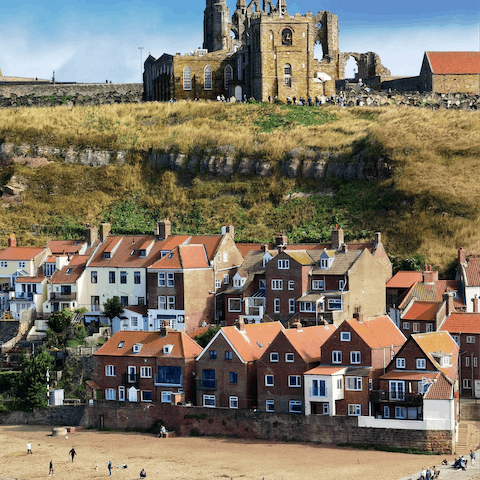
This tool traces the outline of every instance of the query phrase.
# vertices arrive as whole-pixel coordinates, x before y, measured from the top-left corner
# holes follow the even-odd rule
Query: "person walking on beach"
[[[112,474],[112,463],[110,460],[108,464],[109,476],[113,475]]]
[[[471,449],[470,452],[471,465],[473,468],[475,461],[476,457],[474,452]]]
[[[72,448],[69,452],[69,453],[71,457],[72,462],[73,464],[74,458],[75,454],[76,456],[76,452],[73,446]]]
[[[53,461],[51,459],[49,466],[49,476],[52,475],[54,475],[53,465]]]
[[[27,444],[27,455],[29,454],[33,454],[32,450],[31,449],[31,444],[29,441]]]

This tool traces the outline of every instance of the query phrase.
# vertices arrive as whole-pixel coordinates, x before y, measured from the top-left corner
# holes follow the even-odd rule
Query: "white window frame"
[[[236,396],[230,396],[229,399],[229,408],[232,409],[237,409],[239,408],[238,397]]]
[[[279,354],[276,352],[271,352],[270,355],[270,362],[275,363],[279,362]]]
[[[456,344],[460,346],[460,335],[455,334],[451,334],[451,335],[453,339],[456,343]]]
[[[280,313],[280,300],[281,299],[278,298],[274,299],[274,313]]]
[[[470,358],[467,356],[465,356],[465,367],[469,367],[470,365]]]
[[[343,307],[343,303],[341,298],[339,299],[328,299],[328,309],[331,310],[342,310]]]
[[[265,386],[274,386],[274,375],[272,374],[265,374]]]
[[[290,363],[294,362],[294,353],[293,353],[290,352],[285,354],[285,361],[286,363]]]
[[[167,310],[175,310],[175,296],[167,296]]]
[[[322,410],[323,415],[329,415],[329,403],[323,403]]]
[[[395,406],[395,418],[398,419],[405,419],[406,417],[406,408],[401,406]]]
[[[241,312],[242,310],[242,302],[240,298],[229,298],[228,301],[228,311],[231,312]],[[235,306],[233,304],[236,302],[238,302],[238,308],[235,308]]]
[[[158,299],[158,309],[161,310],[166,310],[167,308],[167,297],[165,296],[159,296]]]
[[[406,361],[404,357],[397,357],[396,360],[396,368],[399,369],[405,369],[406,367]]]
[[[361,352],[359,351],[351,351],[350,354],[350,363],[353,364],[360,364],[361,362]]]
[[[275,411],[274,406],[274,400],[266,400],[266,412],[273,412]]]
[[[301,376],[299,375],[289,375],[288,378],[288,386],[294,388],[301,387]]]
[[[405,397],[405,381],[395,380],[389,380],[389,400],[398,400],[403,401]],[[397,387],[401,386],[401,388]]]
[[[224,274],[223,277],[223,281],[224,285],[228,285],[229,283],[229,278],[230,280],[229,274]]]
[[[184,91],[188,91],[192,90],[191,73],[191,69],[188,65],[184,67],[183,72],[183,89]]]
[[[351,416],[361,416],[361,404],[348,404],[348,415]]]
[[[172,400],[172,392],[170,391],[162,391],[161,394],[161,403],[167,403],[171,404]]]
[[[345,390],[354,391],[361,391],[362,389],[362,377],[345,376]]]
[[[221,279],[215,279],[215,289],[217,289],[221,288]]]
[[[26,262],[24,261],[19,261],[18,263],[18,267],[21,268],[25,268],[26,266]]]
[[[288,283],[288,290],[294,290],[294,288],[295,282],[293,280],[289,280]]]
[[[174,273],[172,272],[168,272],[167,275],[167,287],[174,287],[175,285],[174,277]]]
[[[470,389],[472,388],[471,383],[471,379],[467,378],[464,378],[463,381],[463,389]]]
[[[343,341],[351,341],[351,333],[349,332],[341,332],[340,335],[340,340]]]
[[[259,289],[261,290],[265,290],[266,288],[266,280],[264,279],[259,279]]]
[[[287,259],[279,259],[278,262],[278,269],[289,269],[289,260]]]
[[[402,324],[402,328],[405,330],[409,330],[410,328],[410,322],[403,322]]]
[[[114,365],[105,365],[105,374],[106,376],[115,377],[116,375],[116,366]]]
[[[413,322],[413,324],[412,328],[414,333],[416,333],[420,332],[420,326],[418,322]]]
[[[312,280],[312,289],[315,290],[324,290],[324,280]]]
[[[341,364],[342,362],[342,351],[337,350],[333,350],[332,353],[332,363],[337,364]]]
[[[118,389],[118,400],[121,401],[125,401],[125,387],[123,386],[119,386]]]
[[[475,336],[469,336],[471,335],[467,336],[466,337],[466,343],[475,343]]]
[[[299,414],[303,413],[302,405],[302,401],[298,400],[290,400],[289,403],[289,412],[291,413],[295,413]],[[301,408],[296,408],[296,407],[300,407]]]
[[[295,303],[296,303],[294,298],[290,298],[289,301],[289,313],[295,313]]]
[[[7,268],[8,266],[8,261],[0,261],[0,268]]]
[[[223,261],[224,263],[228,263],[228,252],[223,252]]]
[[[112,400],[112,401],[116,400],[116,389],[114,388],[108,388],[106,389],[105,390],[105,399],[108,400]]]
[[[166,287],[166,273],[164,272],[158,272],[158,287]]]
[[[141,390],[141,402],[153,402],[153,395],[152,390]],[[149,393],[151,397],[150,399],[146,399],[145,396],[146,393]]]
[[[339,290],[343,290],[345,286],[345,281],[343,280],[339,280],[338,282],[338,286]]]
[[[216,397],[213,395],[203,395],[203,406],[209,408],[215,408],[216,406]]]
[[[390,407],[388,406],[384,406],[383,413],[383,418],[390,418]]]
[[[416,361],[416,369],[426,370],[426,359],[424,358],[417,358]]]
[[[281,279],[272,279],[271,282],[271,289],[274,290],[283,290],[283,280]]]
[[[140,369],[140,377],[143,378],[151,378],[152,376],[152,367],[150,366],[141,366]]]
[[[433,324],[431,323],[427,323],[426,326],[426,332],[432,332],[434,331],[433,326]]]

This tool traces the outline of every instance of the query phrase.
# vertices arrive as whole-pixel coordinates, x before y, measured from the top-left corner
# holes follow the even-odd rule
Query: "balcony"
[[[33,300],[33,296],[37,293],[31,292],[15,292],[14,297],[12,300],[28,300],[32,301]]]
[[[138,388],[139,378],[139,374],[127,373],[123,373],[121,376],[121,380],[123,385],[129,386],[136,385]]]
[[[167,378],[161,377],[160,378],[158,374],[155,374],[155,386],[159,386],[174,387],[182,388],[183,386],[183,376],[181,376],[177,378]]]
[[[217,380],[215,379],[202,379],[199,378],[195,379],[195,385],[198,391],[199,390],[216,390],[217,388]]]
[[[50,296],[50,300],[53,301],[57,300],[58,301],[75,301],[77,297],[77,296],[76,292],[66,293],[51,292]]]
[[[407,394],[402,391],[394,391],[377,390],[370,392],[370,400],[372,403],[393,402],[397,403],[400,402],[405,405],[416,406],[423,405],[423,394],[417,394],[413,393],[411,394]]]

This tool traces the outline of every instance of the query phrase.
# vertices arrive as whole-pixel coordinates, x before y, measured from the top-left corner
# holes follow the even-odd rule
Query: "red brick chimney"
[[[171,223],[168,218],[165,218],[159,222],[159,238],[164,239],[171,235]]]
[[[239,315],[237,325],[237,329],[240,331],[245,331],[245,324],[244,320],[243,315]]]
[[[446,303],[446,315],[447,317],[454,312],[454,301],[455,293],[451,292],[447,292],[442,295],[443,299]]]
[[[344,242],[344,236],[343,229],[337,225],[336,225],[331,234],[331,245],[332,249],[338,250],[342,245]]]
[[[355,311],[353,315],[353,318],[357,320],[359,323],[363,323],[364,318],[362,313],[361,312],[361,307],[355,307]]]
[[[423,273],[423,283],[426,284],[432,284],[436,281],[438,281],[438,271],[432,271],[431,266],[432,265],[425,265]]]
[[[476,313],[480,313],[479,308],[479,298],[475,295],[476,296],[472,299],[473,305],[473,312]]]
[[[276,248],[280,251],[282,251],[286,248],[287,242],[287,237],[285,234],[279,233],[278,233],[275,239],[275,244]]]
[[[466,256],[464,247],[460,247],[458,250],[458,264],[465,264],[466,262]]]
[[[17,247],[17,243],[15,234],[13,233],[12,232],[9,236],[8,243],[8,247]]]

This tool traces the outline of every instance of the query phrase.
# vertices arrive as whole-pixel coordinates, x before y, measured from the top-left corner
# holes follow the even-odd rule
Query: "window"
[[[425,369],[426,367],[426,359],[420,358],[418,359],[416,359],[416,369]]]
[[[348,377],[347,375],[346,380],[346,390],[358,390],[356,391],[362,390],[362,378],[360,377]]]
[[[396,359],[396,368],[400,369],[404,369],[406,368],[406,364],[405,359],[406,358],[400,357]]]
[[[167,287],[174,287],[174,273],[167,273]]]
[[[325,380],[312,379],[312,384],[311,391],[310,393],[312,397],[325,397],[327,394],[326,384]]]
[[[140,284],[141,282],[141,275],[140,271],[135,271],[134,274],[134,284]]]
[[[131,326],[134,327],[138,327],[138,318],[136,317],[132,317],[131,320]]]
[[[228,262],[228,252],[223,252],[223,262],[226,263]]]
[[[392,400],[398,400],[402,401],[404,400],[405,388],[405,382],[403,381],[390,380],[389,383],[389,399]]]
[[[221,279],[215,279],[215,289],[217,289],[221,288]]]
[[[315,290],[324,290],[324,281],[322,280],[312,280],[312,289]]]
[[[474,357],[473,362],[473,366],[476,367],[477,367],[477,357]]]
[[[264,279],[259,279],[259,289],[261,290],[265,290],[266,288],[266,280]]]
[[[158,366],[158,375],[156,376],[155,383],[160,384],[174,385],[181,386],[183,382],[182,383],[181,366]]]
[[[128,306],[128,296],[121,296],[120,298],[120,302],[123,307]]]
[[[229,65],[227,65],[224,70],[224,89],[228,91],[229,84],[230,82],[233,78],[233,68]]]
[[[167,299],[167,309],[170,310],[175,310],[175,297],[173,296],[168,296]]]
[[[328,309],[331,310],[341,310],[342,308],[342,299],[329,299],[328,302]]]
[[[266,411],[269,412],[274,412],[274,400],[266,400]]]
[[[301,376],[299,375],[289,375],[288,379],[288,383],[289,387],[301,387]]]
[[[229,378],[230,382],[229,383],[233,384],[237,384],[237,380],[238,376],[237,377],[237,372],[230,372],[229,374]]]
[[[140,370],[140,374],[141,378],[151,378],[152,376],[152,367],[148,366],[142,366]]]
[[[171,403],[172,401],[172,392],[170,391],[162,391],[161,398],[161,403]]]
[[[272,279],[271,284],[272,291],[273,290],[283,290],[283,280],[279,279]]]
[[[115,271],[109,271],[109,283],[111,284],[115,283],[116,279],[115,278]]]
[[[206,407],[214,408],[216,405],[216,399],[214,395],[203,395],[203,406]]]
[[[3,268],[7,268],[8,264],[8,262],[6,261],[0,261],[0,267]]]
[[[229,283],[229,274],[224,274],[223,277],[223,283],[226,285],[230,284]]]
[[[285,362],[289,363],[294,362],[294,353],[286,353],[285,356]]]
[[[276,298],[278,299],[274,299],[274,313],[280,313],[280,299]]]
[[[238,409],[239,408],[238,403],[238,397],[236,396],[230,396],[229,399],[229,404],[230,408],[234,409]]]
[[[284,85],[290,87],[291,85],[291,65],[289,64],[285,64],[284,67]]]
[[[278,260],[278,269],[289,269],[289,260],[287,259],[282,259]]]
[[[66,275],[70,275],[72,273],[73,269],[74,268],[68,268],[66,271]]]
[[[302,402],[297,400],[290,400],[289,403],[289,412],[294,413],[302,413]]]
[[[217,255],[217,263],[220,263],[221,261],[221,252],[218,252]]]
[[[390,407],[388,406],[384,406],[383,415],[384,418],[390,418]]]
[[[165,287],[166,285],[166,276],[164,272],[159,272],[158,275],[158,286],[161,287]]]
[[[189,66],[185,66],[183,70],[183,89],[184,91],[188,91],[192,89],[191,76],[191,70]]]
[[[139,306],[144,305],[145,305],[145,297],[138,297],[138,304]]]
[[[408,322],[403,322],[403,329],[405,330],[409,330],[410,326],[410,323]]]
[[[25,268],[26,266],[26,262],[24,261],[19,261],[18,263],[18,267],[21,268]]]
[[[215,350],[209,350],[209,358],[212,359],[217,359],[217,351]]]
[[[265,385],[268,386],[274,386],[274,375],[270,374],[266,374],[265,377]]]
[[[96,284],[98,282],[97,271],[91,271],[91,282],[92,284]]]
[[[466,339],[466,343],[475,343],[475,336],[467,336]]]
[[[419,327],[419,323],[415,323],[414,321],[413,326],[413,332],[416,333],[414,332],[418,332],[420,331]]]
[[[111,257],[111,252],[103,252],[102,258],[103,257],[105,259],[110,259]]]
[[[323,406],[322,411],[323,415],[329,415],[329,404],[327,403],[323,403]]]
[[[106,400],[116,400],[116,390],[113,388],[107,388],[105,391],[105,396]]]
[[[295,300],[296,299],[293,298],[289,299],[289,313],[295,313]]]
[[[294,282],[295,281],[291,280],[289,281],[288,282],[288,289],[290,290],[294,290]]]
[[[343,380],[341,377],[337,379],[337,390],[342,390],[343,388]]]
[[[126,284],[127,282],[127,272],[125,271],[121,271],[120,274],[120,283],[122,284]]]
[[[360,416],[361,414],[361,405],[359,404],[349,404],[348,407],[348,415],[351,416]]]
[[[151,402],[152,400],[152,391],[150,390],[142,390],[141,393],[141,401],[146,402]]]
[[[228,301],[228,308],[229,312],[241,312],[241,300],[236,298],[229,298]]]
[[[351,333],[349,332],[341,332],[341,341],[350,341],[351,339]]]
[[[424,383],[423,381],[419,381],[418,384],[418,393],[423,394],[424,394],[427,392],[430,385],[430,384],[428,381]]]
[[[433,324],[429,323],[426,326],[426,332],[433,332]]]
[[[345,284],[344,280],[339,280],[338,285],[339,290],[343,290],[345,285]]]
[[[116,366],[114,365],[106,365],[105,368],[105,375],[108,376],[116,376]]]
[[[405,419],[406,417],[406,408],[404,407],[400,407],[396,406],[395,409],[395,418],[400,419]]]
[[[124,386],[120,386],[118,389],[118,400],[121,401],[125,401],[125,388]]]
[[[350,363],[355,364],[360,364],[361,362],[361,352],[359,351],[351,351],[350,354]]]
[[[368,382],[368,389],[371,390],[373,389],[373,379],[369,379]]]
[[[315,311],[314,304],[314,302],[299,302],[299,308],[300,312],[311,312]]]
[[[320,261],[320,268],[323,269],[328,269],[329,267],[329,263],[327,258],[321,258]]]
[[[233,352],[231,351],[225,351],[224,354],[225,356],[225,360],[232,360],[233,356]]]
[[[460,335],[455,335],[451,334],[451,335],[453,339],[457,344],[458,345],[460,345]]]
[[[340,351],[332,351],[332,363],[339,364],[337,363],[342,363],[342,352]]]
[[[161,310],[166,310],[166,296],[159,296],[158,299],[158,308]]]
[[[204,90],[212,90],[212,70],[210,66],[208,65],[206,65],[204,69]]]
[[[468,379],[464,378],[463,381],[463,388],[465,389],[469,389],[473,388],[471,386],[471,379]]]
[[[279,354],[275,352],[271,352],[273,353],[270,353],[270,362],[279,362]]]
[[[470,359],[467,355],[465,358],[465,367],[469,367],[470,365]]]
[[[442,366],[449,366],[451,365],[450,356],[446,355],[442,357],[442,361],[441,362]]]

